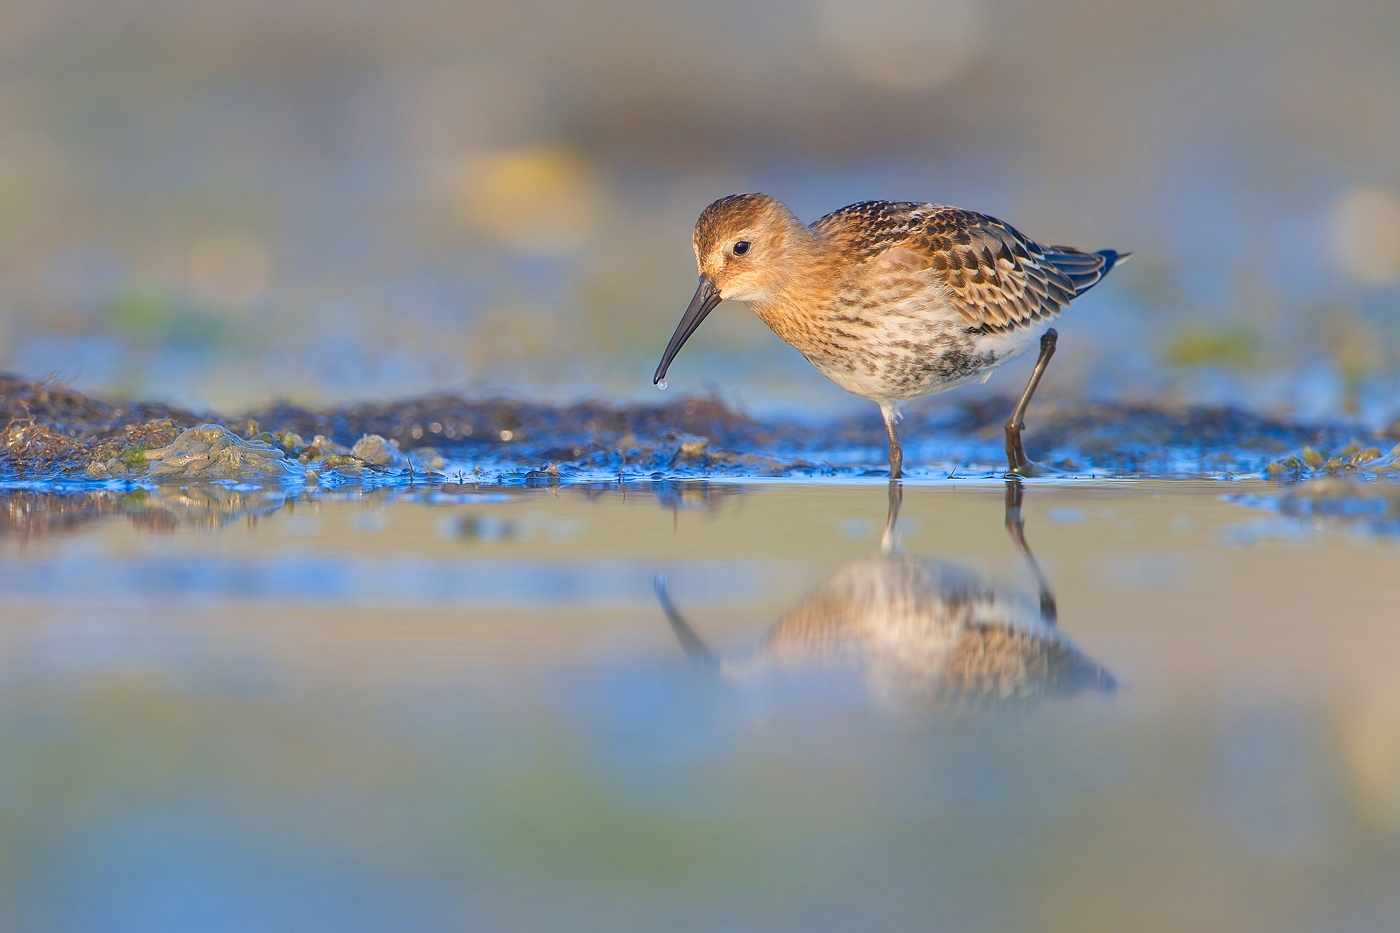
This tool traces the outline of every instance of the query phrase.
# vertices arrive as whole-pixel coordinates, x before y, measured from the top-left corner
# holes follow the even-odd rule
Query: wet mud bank
[[[0,480],[8,482],[89,482],[182,483],[205,480],[269,483],[482,483],[594,481],[604,477],[642,478],[882,476],[885,436],[878,416],[842,418],[818,425],[779,421],[762,423],[707,398],[682,398],[664,405],[624,407],[594,402],[560,406],[509,398],[467,399],[450,395],[319,410],[283,404],[230,417],[154,404],[110,403],[57,384],[0,375]],[[1400,471],[1400,424],[1376,435],[1347,425],[1304,425],[1271,420],[1237,410],[1048,402],[1035,407],[1025,440],[1032,457],[1060,476],[1211,476],[1241,474],[1288,480],[1333,473],[1388,478]],[[1011,399],[978,400],[911,405],[902,427],[916,479],[998,472],[1002,467],[1002,428]]]

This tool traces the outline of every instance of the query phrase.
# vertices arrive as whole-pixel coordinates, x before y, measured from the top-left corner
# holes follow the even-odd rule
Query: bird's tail
[[[1111,250],[1102,250],[1092,253],[1087,252],[1071,247],[1057,247],[1049,247],[1046,257],[1055,267],[1073,282],[1075,289],[1075,296],[1081,295],[1096,284],[1114,268],[1127,260],[1133,254]]]
[[[1103,257],[1104,261],[1103,267],[1100,271],[1100,277],[1105,275],[1118,265],[1127,261],[1133,254],[1130,252],[1120,252],[1106,249],[1095,252],[1095,255]]]

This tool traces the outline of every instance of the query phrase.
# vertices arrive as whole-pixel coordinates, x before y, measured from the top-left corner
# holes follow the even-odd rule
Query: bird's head
[[[724,299],[755,303],[767,302],[785,288],[803,249],[810,246],[813,234],[779,201],[764,194],[743,194],[722,198],[709,205],[699,216],[692,239],[700,278],[698,289],[675,332],[656,371],[654,383],[663,379],[671,361],[710,311]]]
[[[796,247],[810,237],[809,231],[781,202],[764,194],[744,194],[718,199],[702,212],[694,229],[693,242],[699,274],[712,278],[717,292],[723,299],[750,302],[763,301],[783,288],[791,272]]]

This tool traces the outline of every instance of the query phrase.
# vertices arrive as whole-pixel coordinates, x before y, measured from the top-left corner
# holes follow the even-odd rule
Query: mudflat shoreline
[[[0,479],[123,478],[154,472],[153,459],[188,456],[200,442],[222,448],[236,461],[285,459],[285,473],[361,467],[388,473],[404,471],[426,480],[450,463],[459,475],[464,465],[484,464],[494,472],[596,473],[641,470],[653,476],[875,474],[884,433],[878,417],[847,417],[826,424],[762,423],[711,398],[681,398],[660,406],[622,406],[601,402],[554,405],[507,397],[471,399],[445,393],[400,401],[316,409],[278,403],[231,417],[155,403],[108,402],[56,382],[0,374]],[[1035,407],[1026,438],[1031,456],[1066,474],[1169,476],[1259,472],[1273,476],[1325,473],[1390,473],[1400,455],[1400,421],[1379,433],[1344,424],[1308,425],[1270,419],[1234,409],[1048,402]],[[995,470],[1001,427],[1012,400],[995,398],[913,407],[903,423],[912,448],[946,466]],[[184,480],[196,477],[167,465],[165,472]]]

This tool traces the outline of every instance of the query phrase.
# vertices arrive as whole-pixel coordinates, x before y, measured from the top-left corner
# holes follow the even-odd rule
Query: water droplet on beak
[[[657,383],[658,390],[664,391],[667,389],[668,385],[667,381],[664,378]]]

